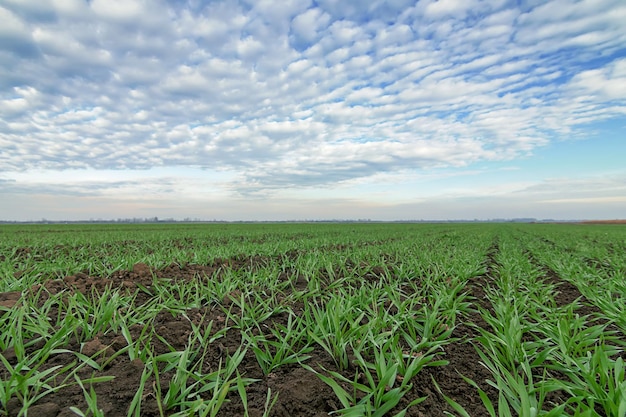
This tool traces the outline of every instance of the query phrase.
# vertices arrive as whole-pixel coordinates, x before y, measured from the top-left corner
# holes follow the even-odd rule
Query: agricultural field
[[[393,224],[163,224],[119,225],[0,225],[0,416],[389,416],[626,416],[626,353],[626,225],[470,224]]]

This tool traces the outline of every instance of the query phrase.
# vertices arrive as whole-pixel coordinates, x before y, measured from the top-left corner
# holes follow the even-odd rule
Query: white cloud
[[[0,6],[0,19],[3,23],[0,29],[0,36],[5,37],[13,37],[17,38],[21,37],[28,38],[29,31],[25,23],[17,16],[9,10],[8,10]]]
[[[325,28],[331,20],[329,14],[324,12],[318,8],[311,8],[296,16],[292,21],[291,25],[292,29],[297,36],[308,42],[314,41],[317,37],[320,30]]]
[[[626,6],[620,1],[612,0],[590,1],[578,1],[560,0],[544,4],[519,17],[519,21],[522,25],[515,35],[515,39],[522,44],[534,44],[541,47],[545,52],[562,47],[587,46],[600,45],[605,49],[614,48],[626,41],[626,31],[622,23],[626,17]]]
[[[478,1],[456,0],[434,0],[427,3],[424,10],[424,14],[428,17],[435,18],[439,18],[448,16],[463,17],[469,10],[476,9],[478,5]]]
[[[444,0],[412,2],[403,0],[385,1],[290,1],[176,2],[55,0],[43,3],[10,1],[0,7],[0,146],[0,172],[28,172],[34,169],[60,170],[82,168],[102,170],[179,169],[192,166],[230,173],[222,192],[232,195],[276,195],[288,188],[330,188],[438,167],[466,167],[482,161],[505,161],[528,156],[557,140],[585,136],[589,124],[622,118],[626,113],[626,63],[622,54],[626,38],[626,8],[620,1],[555,1],[531,3]]]
[[[573,77],[569,86],[571,89],[582,95],[596,95],[598,101],[611,100],[617,100],[623,103],[626,102],[626,59],[620,59],[603,68],[583,71],[577,74]]]
[[[111,19],[115,21],[128,22],[136,21],[140,18],[148,14],[147,3],[140,0],[93,0],[91,3],[92,10],[100,17]]]

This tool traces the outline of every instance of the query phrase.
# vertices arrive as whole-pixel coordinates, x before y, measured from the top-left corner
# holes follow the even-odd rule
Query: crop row
[[[623,416],[626,412],[623,352],[626,328],[623,310],[616,306],[624,297],[624,227],[539,225],[258,224],[252,225],[30,226],[0,228],[0,415],[162,415],[402,415],[558,415]]]

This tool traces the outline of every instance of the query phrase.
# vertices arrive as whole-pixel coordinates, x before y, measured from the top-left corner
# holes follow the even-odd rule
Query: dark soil
[[[425,401],[409,409],[406,415],[412,417],[441,416],[454,412],[434,385],[435,380],[443,393],[461,405],[473,416],[487,415],[476,390],[463,380],[462,375],[475,381],[497,405],[497,392],[485,382],[492,375],[482,366],[474,346],[467,341],[477,336],[476,326],[486,327],[479,313],[471,313],[457,325],[452,335],[456,341],[446,346],[440,357],[449,361],[447,366],[427,367],[414,378],[412,390],[390,414],[395,414],[412,400],[421,397],[427,397]],[[242,376],[258,380],[247,387],[248,411],[250,416],[262,416],[269,390],[278,397],[271,411],[271,416],[325,416],[341,407],[332,389],[315,375],[298,364],[281,367],[265,376],[252,352],[248,351],[238,369]],[[268,258],[243,256],[232,259],[219,259],[208,265],[172,265],[161,270],[154,270],[143,264],[136,264],[131,271],[118,271],[110,277],[96,277],[81,273],[43,284],[49,294],[80,292],[93,297],[108,287],[137,294],[135,308],[151,299],[148,292],[155,281],[162,278],[177,280],[220,279],[221,271],[228,269],[253,269],[269,263]],[[127,353],[116,354],[128,345],[121,333],[110,332],[98,335],[90,340],[80,340],[80,334],[65,348],[95,357],[104,367],[99,373],[88,367],[83,368],[78,375],[82,378],[97,376],[113,376],[115,380],[94,384],[99,406],[106,416],[125,416],[138,388],[144,365],[140,359],[130,360]],[[188,310],[185,315],[160,310],[154,322],[154,330],[162,340],[153,335],[151,342],[156,354],[169,352],[166,342],[176,349],[185,348],[192,330],[192,324],[205,328],[211,322],[213,335],[228,325],[222,306],[236,310],[228,296],[221,300],[209,300],[202,306]],[[74,406],[82,410],[87,410],[83,392],[76,383],[46,396],[29,409],[29,416],[64,417],[76,415],[68,408]],[[204,371],[216,370],[228,354],[232,354],[241,344],[240,331],[232,328],[208,347],[201,366]],[[152,377],[146,382],[142,397],[141,416],[160,416],[155,395],[159,383],[165,393],[172,372],[160,374],[160,382]],[[473,301],[484,308],[489,308],[483,289],[491,279],[496,243],[486,259],[486,274],[475,278],[467,284]],[[338,370],[330,356],[317,346],[306,363],[316,369]],[[229,394],[227,402],[217,415],[227,417],[244,415],[244,406],[236,392]],[[558,305],[570,303],[581,295],[574,286],[564,281],[559,281]],[[306,289],[306,281],[294,271],[281,274],[282,279],[291,281],[291,290]],[[10,308],[20,301],[21,292],[0,293],[0,306]],[[70,354],[58,354],[50,357],[45,367],[69,364],[76,358]],[[287,323],[288,315],[279,311],[264,322],[269,327]],[[9,416],[16,416],[20,408],[19,401],[14,397],[8,404]],[[383,275],[383,271],[374,267],[365,279],[377,280]],[[16,360],[15,353],[9,350],[1,353],[13,365]],[[129,329],[135,340],[144,330],[140,325]],[[6,377],[6,371],[0,363],[0,378]],[[302,306],[288,306],[297,314]],[[165,416],[179,410],[163,410]],[[34,287],[31,291],[40,291],[41,287]],[[295,254],[284,254],[288,258]],[[30,350],[39,348],[35,344]]]

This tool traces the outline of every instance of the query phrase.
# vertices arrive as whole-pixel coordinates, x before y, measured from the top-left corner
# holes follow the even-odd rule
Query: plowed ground
[[[484,382],[492,377],[482,365],[473,345],[468,342],[477,332],[473,325],[485,325],[478,313],[467,316],[457,325],[452,336],[457,340],[445,347],[442,357],[450,362],[447,366],[427,367],[415,377],[411,391],[393,411],[393,415],[415,398],[427,397],[425,401],[409,409],[406,415],[414,417],[444,416],[446,411],[453,412],[435,387],[433,378],[444,393],[460,404],[474,416],[486,415],[477,391],[463,380],[461,374],[477,382],[497,405],[497,393]],[[249,416],[262,416],[269,388],[278,398],[271,411],[271,416],[325,416],[341,407],[332,389],[313,374],[297,364],[284,366],[265,376],[250,349],[238,368],[242,376],[259,380],[247,387]],[[106,288],[118,289],[123,292],[138,293],[131,308],[135,308],[150,300],[149,290],[162,279],[186,281],[220,279],[220,271],[227,269],[249,269],[264,263],[262,258],[218,260],[210,265],[171,266],[160,270],[154,270],[143,264],[138,264],[130,271],[119,271],[110,277],[97,277],[81,274],[46,282],[44,293],[52,294],[81,292],[88,297],[95,297]],[[113,381],[94,384],[99,406],[106,416],[126,416],[128,408],[138,388],[144,364],[138,359],[131,361],[128,354],[115,354],[127,346],[126,339],[119,333],[109,332],[79,343],[79,336],[64,348],[94,357],[106,365],[98,372],[86,366],[79,375],[82,379],[97,376],[114,376]],[[236,313],[238,307],[232,304],[231,297],[225,297],[220,303],[209,300],[202,307],[189,310],[185,315],[160,310],[156,317],[151,342],[156,354],[166,353],[169,349],[163,340],[178,349],[184,349],[193,326],[207,326],[212,321],[211,333],[215,333],[230,325],[224,314],[224,306]],[[82,410],[87,410],[83,392],[78,385],[72,384],[46,396],[29,409],[28,415],[41,417],[74,416],[68,407],[75,406]],[[209,346],[202,365],[203,370],[216,370],[228,354],[232,354],[243,342],[239,329],[231,329]],[[160,416],[155,393],[156,381],[150,376],[143,391],[141,416]],[[307,362],[312,367],[338,371],[332,359],[324,350],[316,346]],[[477,305],[485,302],[482,286],[491,279],[487,265],[487,274],[475,278],[468,283],[468,291]],[[218,416],[243,416],[244,410],[241,399],[232,391]],[[562,281],[556,299],[560,305],[569,303],[581,296],[576,287]],[[294,290],[306,289],[306,282],[295,271],[281,275],[281,279],[290,281]],[[68,364],[76,358],[70,354],[58,354],[50,357],[43,368]],[[0,304],[8,309],[21,301],[20,293],[0,293]],[[278,323],[286,326],[288,314],[279,311],[264,322],[269,328]],[[16,416],[21,406],[17,398],[12,398],[8,406],[10,416]],[[160,375],[160,386],[166,388],[173,375],[169,372]],[[1,354],[13,365],[16,361],[15,352],[9,349]],[[141,325],[130,328],[133,339],[138,338],[144,329]],[[289,305],[290,309],[297,314],[303,310],[301,305]],[[0,378],[7,378],[7,372],[0,363]],[[165,416],[178,410],[163,410]],[[354,375],[354,370],[347,369],[346,375]],[[51,311],[50,320],[55,320],[55,311]],[[28,347],[31,352],[39,347],[35,345]],[[491,256],[485,263],[494,262]],[[556,395],[553,401],[563,400]],[[42,288],[31,288],[38,292]]]

